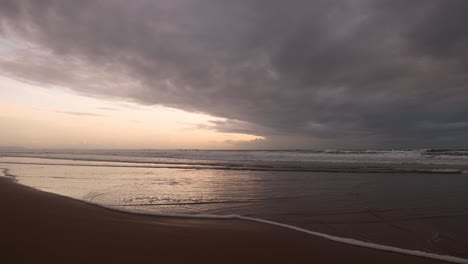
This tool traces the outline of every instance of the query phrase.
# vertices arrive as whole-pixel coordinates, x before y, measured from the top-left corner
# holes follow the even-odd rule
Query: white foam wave
[[[50,158],[45,159],[41,158],[33,158],[40,161],[28,161],[4,160],[0,160],[0,164],[35,165],[60,166],[93,167],[134,168],[174,169],[194,169],[217,170],[229,170],[252,171],[277,171],[300,172],[335,172],[358,173],[429,173],[452,174],[458,174],[463,173],[461,169],[445,168],[437,168],[433,169],[419,168],[378,167],[370,167],[366,164],[359,166],[328,166],[318,165],[306,167],[299,165],[274,166],[272,165],[267,166],[262,164],[252,165],[233,164],[229,163],[210,164],[198,163],[200,164],[190,163],[177,163],[173,162],[167,163],[160,162],[156,163],[153,162],[149,163],[141,162],[101,161],[79,160],[73,160],[77,163],[57,162],[46,162]],[[62,161],[69,161],[69,159],[62,159]],[[61,160],[53,158],[52,160]],[[22,157],[14,159],[22,159]]]
[[[461,170],[456,169],[452,169],[446,168],[448,169],[434,169],[430,170],[431,172],[440,173],[461,173]]]
[[[238,215],[224,215],[202,214],[193,215],[185,214],[165,214],[142,211],[117,208],[94,203],[93,204],[105,208],[122,212],[143,215],[166,217],[194,218],[201,219],[237,219],[251,221],[261,223],[268,224],[301,232],[323,238],[329,240],[341,243],[368,248],[385,251],[421,257],[449,262],[451,263],[468,264],[468,259],[465,259],[453,256],[446,255],[442,255],[415,250],[406,249],[372,243],[349,238],[345,238],[312,231],[295,226],[268,220]]]
[[[217,161],[222,162],[237,161],[260,162],[320,162],[343,163],[350,164],[354,163],[399,164],[411,163],[416,164],[439,164],[466,165],[468,160],[468,151],[464,150],[431,150],[427,149],[405,150],[370,150],[281,150],[271,151],[249,150],[244,151],[196,150],[66,150],[62,151],[58,150],[42,150],[12,151],[0,150],[0,155],[21,157],[64,158],[75,160],[84,160],[97,161],[99,160],[137,162],[142,161],[151,162],[175,160],[187,163],[191,161],[203,161],[210,162]]]

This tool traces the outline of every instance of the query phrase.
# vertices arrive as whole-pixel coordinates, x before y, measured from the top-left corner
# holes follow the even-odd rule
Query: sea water
[[[19,183],[43,190],[119,209],[161,214],[208,215],[237,215],[276,222],[316,232],[378,244],[445,255],[468,258],[468,151],[455,150],[353,150],[281,151],[217,151],[195,150],[41,150],[15,149],[0,151],[0,167],[8,169]]]

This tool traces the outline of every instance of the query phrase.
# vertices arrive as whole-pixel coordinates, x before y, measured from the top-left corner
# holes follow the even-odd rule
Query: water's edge
[[[16,175],[12,174],[8,168],[0,168],[2,170],[3,176],[10,179],[15,183],[41,192],[53,194],[63,198],[75,200],[106,209],[132,214],[151,216],[164,217],[192,218],[203,219],[238,219],[272,225],[296,231],[323,238],[329,240],[346,244],[363,247],[409,255],[444,261],[453,263],[468,264],[468,259],[461,258],[447,255],[442,255],[415,250],[406,249],[371,243],[349,238],[339,237],[322,233],[316,232],[295,226],[272,221],[263,219],[248,217],[240,215],[224,215],[202,214],[193,215],[185,214],[165,214],[151,213],[146,211],[128,210],[91,202],[41,190],[30,186],[19,183]]]

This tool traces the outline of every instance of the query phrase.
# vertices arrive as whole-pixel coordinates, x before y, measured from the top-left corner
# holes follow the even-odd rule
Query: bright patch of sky
[[[0,76],[0,121],[3,127],[0,131],[0,145],[35,147],[83,148],[233,148],[228,142],[233,141],[248,141],[257,138],[253,135],[222,133],[207,129],[213,121],[224,119],[207,115],[187,112],[161,106],[146,106],[124,101],[98,99],[77,94],[67,89],[59,87],[51,87],[45,88],[37,85],[24,83],[8,78]]]

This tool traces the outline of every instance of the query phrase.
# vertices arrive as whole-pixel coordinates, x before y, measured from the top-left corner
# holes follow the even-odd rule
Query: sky
[[[43,148],[115,148],[122,149],[135,148],[144,149],[149,148],[180,149],[205,147],[210,148],[221,148],[225,149],[234,148],[230,142],[255,140],[255,136],[242,134],[217,132],[203,127],[209,126],[211,122],[223,119],[201,114],[185,112],[177,109],[158,106],[147,106],[120,100],[110,100],[80,95],[67,89],[56,87],[45,88],[32,84],[27,84],[11,79],[0,77],[0,122],[2,126],[0,133],[0,146],[5,146]]]
[[[0,0],[0,145],[43,147],[132,148],[287,149],[332,148],[468,148],[468,30],[468,2],[463,0],[295,0],[291,1],[267,0],[155,0],[94,0],[75,1],[69,0]]]

